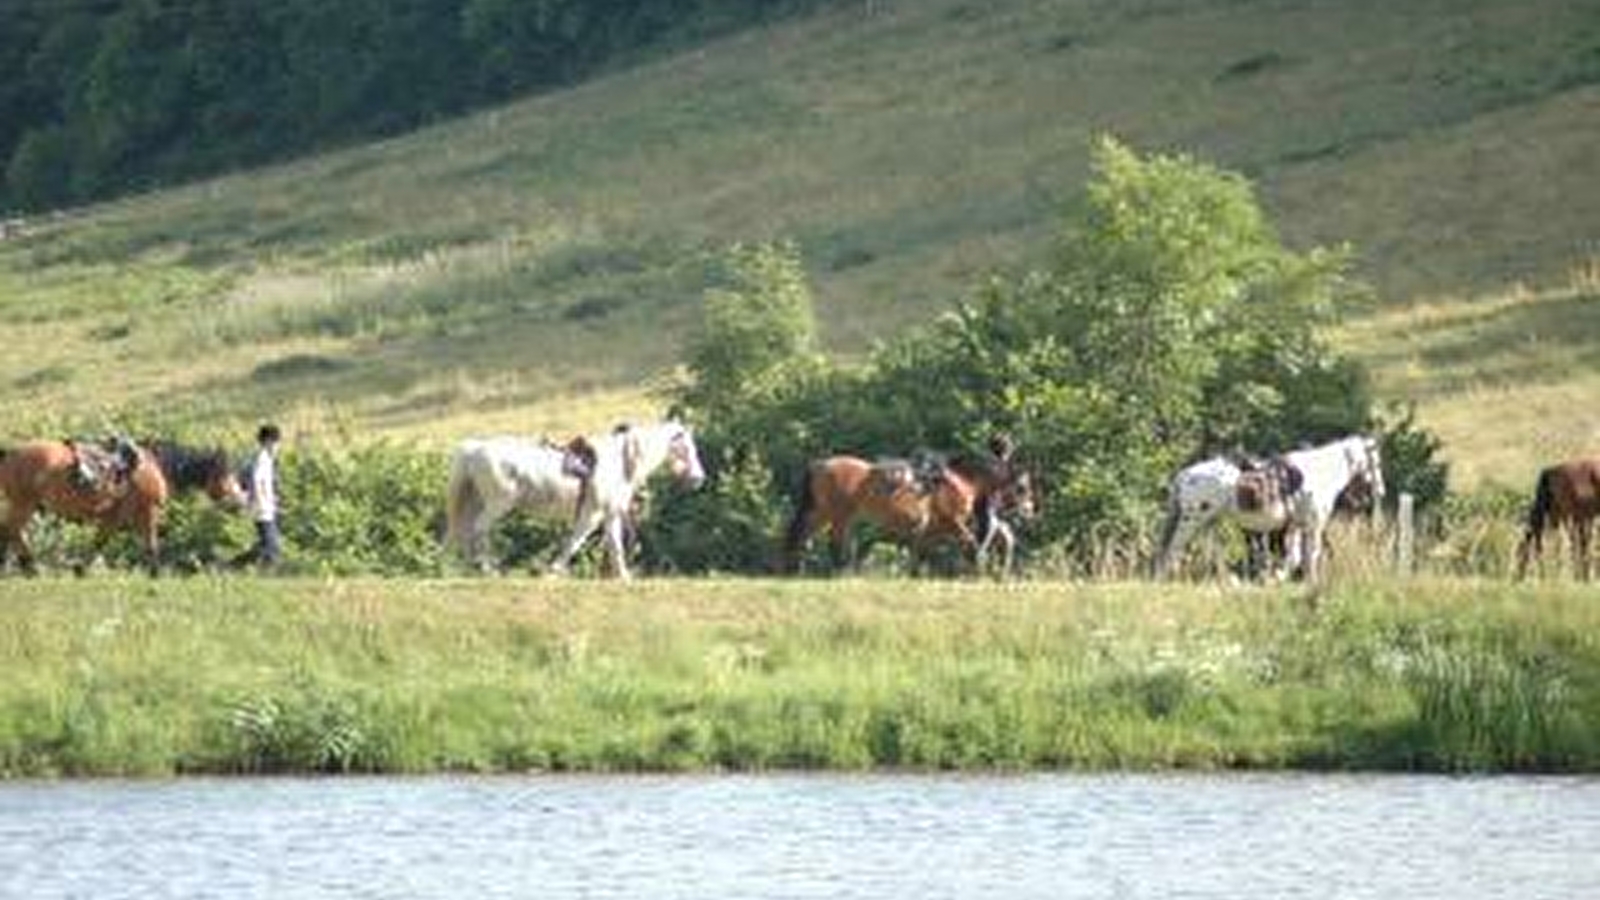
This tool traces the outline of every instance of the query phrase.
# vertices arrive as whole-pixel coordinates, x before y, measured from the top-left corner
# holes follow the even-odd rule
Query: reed
[[[900,580],[652,580],[626,585],[583,581],[196,579],[151,582],[130,577],[0,583],[0,772],[8,776],[172,775],[186,773],[841,769],[1002,769],[1225,767],[1541,771],[1600,771],[1600,606],[1570,582],[1516,586],[1476,579],[1350,579],[1314,597],[1299,589],[1230,588],[1211,583],[1165,586],[1126,582],[911,582]]]

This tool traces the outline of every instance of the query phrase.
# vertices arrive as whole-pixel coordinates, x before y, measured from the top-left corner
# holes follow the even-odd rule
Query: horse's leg
[[[1255,581],[1263,576],[1263,562],[1267,555],[1267,550],[1263,533],[1247,529],[1243,529],[1246,553],[1239,574],[1247,581]]]
[[[611,556],[616,576],[621,580],[630,580],[631,576],[626,560],[626,516],[622,514],[606,516],[604,527],[608,548],[608,554]]]
[[[1590,577],[1590,540],[1592,524],[1592,520],[1584,517],[1575,517],[1571,522],[1571,538],[1574,556],[1576,573],[1579,580],[1587,581]]]
[[[1158,547],[1154,571],[1155,578],[1163,580],[1170,576],[1172,569],[1181,557],[1189,542],[1210,520],[1209,516],[1190,513],[1175,505],[1170,511],[1168,521],[1164,524],[1162,539]]]
[[[800,495],[796,502],[796,508],[785,530],[778,562],[779,570],[784,573],[799,574],[801,567],[801,559],[807,542],[817,529],[820,515],[812,498],[809,480],[802,486]]]
[[[152,505],[140,511],[135,518],[135,523],[140,534],[145,551],[147,569],[151,577],[160,576],[160,548],[159,531],[161,512],[159,507]]]
[[[487,573],[493,570],[495,564],[489,552],[489,541],[494,524],[509,514],[515,506],[515,497],[498,497],[492,501],[480,497],[476,510],[468,514],[463,541],[464,551],[467,561],[481,572]]]
[[[34,576],[38,574],[37,566],[27,534],[27,529],[35,511],[35,507],[31,505],[18,505],[11,508],[5,527],[5,544],[15,551],[20,571],[27,576]]]
[[[601,524],[605,517],[604,512],[592,504],[578,512],[568,537],[549,566],[548,573],[557,575],[566,574],[573,558],[590,536]]]
[[[1520,581],[1525,578],[1532,559],[1542,555],[1542,529],[1533,526],[1529,526],[1518,548],[1515,579]]]
[[[850,532],[850,521],[846,518],[834,518],[829,521],[829,536],[830,560],[835,572],[847,567],[853,568],[857,560],[853,558],[849,544]]]
[[[1016,540],[1015,532],[1009,524],[1002,519],[996,518],[990,539],[999,541],[1002,547],[1001,564],[1001,575],[1008,578],[1014,571],[1014,563]]]
[[[978,543],[975,555],[977,568],[980,572],[985,570],[988,560],[990,549],[1001,536],[1002,529],[1006,528],[1005,523],[991,511],[986,510],[982,516],[983,520],[982,536]],[[1009,560],[1005,564],[1009,569]]]
[[[969,571],[975,574],[981,573],[982,560],[979,541],[966,522],[957,522],[954,531],[959,546],[962,562],[969,566]]]
[[[1301,544],[1303,548],[1302,563],[1304,570],[1304,580],[1315,585],[1321,578],[1324,530],[1325,520],[1317,519],[1301,529]]]
[[[480,573],[488,570],[488,561],[484,555],[484,538],[490,526],[485,520],[487,511],[481,509],[470,512],[459,526],[461,530],[458,538],[460,542],[460,551],[465,562],[471,567],[478,569]]]

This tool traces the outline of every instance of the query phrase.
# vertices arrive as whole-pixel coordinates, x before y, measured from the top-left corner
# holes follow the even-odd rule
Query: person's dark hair
[[[258,443],[278,442],[281,438],[281,431],[277,425],[268,423],[261,426],[258,430],[257,437]]]

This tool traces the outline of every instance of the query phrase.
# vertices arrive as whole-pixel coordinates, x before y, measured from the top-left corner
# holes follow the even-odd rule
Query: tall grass
[[[1600,771],[1600,607],[1570,584],[1517,588],[1481,581],[1380,581],[1334,589],[1312,604],[1299,590],[1141,585],[672,580],[627,584],[506,580],[416,582],[204,579],[162,583],[110,580],[7,582],[0,590],[0,771],[12,776],[270,772],[364,772],[766,769],[1304,767],[1501,771]]]

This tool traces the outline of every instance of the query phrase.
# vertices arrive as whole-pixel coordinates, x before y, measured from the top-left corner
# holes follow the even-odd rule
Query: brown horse
[[[1029,518],[1033,513],[1032,483],[1028,473],[1004,459],[957,458],[922,467],[905,460],[871,461],[843,454],[815,461],[808,467],[784,541],[782,564],[784,571],[798,572],[804,543],[825,525],[829,530],[831,555],[836,566],[849,561],[849,537],[853,524],[864,518],[910,546],[917,565],[939,541],[954,541],[977,569],[982,567],[986,551],[995,540],[1002,541],[1008,568],[1015,539],[1003,518],[1010,513]]]
[[[1590,541],[1593,520],[1600,514],[1600,456],[1571,460],[1547,467],[1538,476],[1533,503],[1528,514],[1525,534],[1519,548],[1516,578],[1523,579],[1532,558],[1542,553],[1544,533],[1554,527],[1565,527],[1570,536],[1578,578],[1586,580],[1591,576]]]
[[[115,530],[134,530],[141,539],[151,573],[159,570],[159,528],[165,504],[172,493],[200,489],[222,507],[241,508],[246,497],[223,450],[197,450],[167,441],[153,441],[138,447],[131,469],[122,474],[85,482],[80,471],[80,447],[70,442],[38,440],[0,451],[0,568],[14,549],[21,569],[30,574],[37,570],[25,530],[37,512],[46,511],[72,521],[98,526],[97,550]]]

